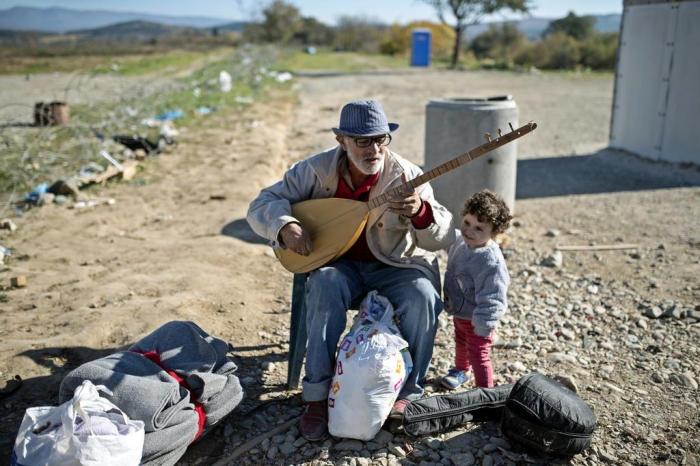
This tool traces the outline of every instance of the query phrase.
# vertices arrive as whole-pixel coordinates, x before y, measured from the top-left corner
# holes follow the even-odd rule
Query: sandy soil
[[[16,221],[20,227],[14,234],[0,233],[0,244],[15,249],[14,257],[0,274],[2,284],[20,273],[29,277],[26,289],[5,289],[6,300],[0,303],[0,380],[19,374],[26,380],[21,391],[0,403],[0,457],[6,457],[26,406],[55,403],[60,378],[71,368],[128,344],[172,318],[193,320],[212,333],[233,342],[243,371],[259,367],[262,361],[280,362],[276,372],[248,392],[248,404],[289,395],[282,385],[286,372],[286,341],[291,278],[275,260],[269,249],[252,235],[243,221],[249,200],[264,186],[276,180],[291,162],[334,142],[329,128],[337,123],[339,107],[350,98],[371,97],[382,99],[390,118],[402,124],[392,148],[418,163],[422,163],[425,103],[432,98],[513,94],[520,108],[521,121],[536,120],[541,129],[520,143],[522,173],[553,177],[550,190],[542,190],[522,175],[517,218],[522,226],[510,235],[518,248],[539,257],[551,252],[556,243],[609,243],[621,240],[642,245],[641,259],[633,259],[626,253],[574,253],[566,256],[566,272],[619,280],[643,300],[673,299],[690,306],[700,301],[700,240],[697,220],[700,216],[700,176],[697,171],[646,162],[624,154],[600,151],[607,143],[612,91],[612,77],[494,73],[429,72],[406,75],[353,76],[303,79],[298,84],[299,100],[280,95],[237,114],[214,114],[205,127],[186,131],[174,152],[148,161],[134,182],[108,186],[98,194],[115,198],[116,204],[83,211],[54,206],[32,211]],[[221,432],[197,445],[182,464],[207,464],[206,455],[218,455],[223,447]],[[615,183],[621,179],[603,174],[635,172],[634,182]],[[698,379],[698,351],[687,355]],[[623,389],[642,383],[642,378],[618,381]],[[609,409],[622,415],[628,406],[622,401]],[[633,447],[642,455],[653,447],[641,442]],[[663,261],[653,254],[661,243],[666,250]],[[565,170],[567,183],[551,173],[553,169]],[[686,396],[697,407],[698,389]],[[555,238],[544,236],[549,228],[562,232]],[[681,429],[694,418],[689,415],[680,424]]]

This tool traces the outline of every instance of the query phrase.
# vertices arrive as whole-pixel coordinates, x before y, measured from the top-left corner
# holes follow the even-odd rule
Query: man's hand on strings
[[[419,211],[422,205],[422,200],[413,188],[408,188],[406,190],[393,197],[393,199],[388,202],[388,210],[408,218],[414,217]],[[407,182],[405,174],[402,174],[402,182],[405,183]]]
[[[282,245],[300,255],[307,256],[311,253],[313,246],[312,241],[307,231],[306,232],[298,222],[292,222],[287,224],[281,229],[279,234]]]

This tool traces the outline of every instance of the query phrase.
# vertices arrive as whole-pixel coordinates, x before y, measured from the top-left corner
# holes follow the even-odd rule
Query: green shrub
[[[581,50],[581,64],[592,69],[600,70],[601,69],[614,69],[616,62],[618,43],[618,33],[604,33],[593,35],[581,43],[580,52]]]

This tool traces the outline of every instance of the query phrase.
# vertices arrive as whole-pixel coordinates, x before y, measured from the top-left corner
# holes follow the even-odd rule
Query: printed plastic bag
[[[351,329],[342,340],[336,359],[335,374],[332,381],[328,399],[329,419],[329,431],[332,436],[365,440],[374,438],[389,414],[396,399],[412,369],[412,362],[407,343],[402,337],[398,328],[393,321],[394,312],[389,300],[373,291],[367,295],[362,304],[356,320]]]
[[[108,400],[99,396],[98,389],[110,393],[104,386],[97,387],[87,380],[75,391],[72,399],[57,407],[39,407],[27,409],[17,436],[11,462],[11,466],[76,466],[80,465],[101,466],[135,466],[140,463],[144,439],[144,423],[139,420],[131,420],[118,408]]]

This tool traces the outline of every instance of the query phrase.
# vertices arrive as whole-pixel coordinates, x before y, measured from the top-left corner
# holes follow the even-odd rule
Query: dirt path
[[[205,127],[186,131],[174,154],[149,161],[134,182],[106,187],[98,194],[115,198],[116,204],[83,211],[54,206],[32,211],[17,221],[21,228],[11,236],[2,232],[0,243],[16,250],[10,266],[0,274],[3,284],[18,273],[28,276],[29,287],[4,291],[6,298],[0,305],[0,379],[19,374],[26,380],[21,392],[0,403],[0,457],[6,457],[26,406],[55,403],[60,377],[81,363],[123,347],[169,319],[193,320],[212,333],[233,342],[247,389],[248,408],[261,401],[291,395],[283,390],[291,276],[275,261],[269,249],[251,235],[243,219],[250,199],[264,186],[277,179],[292,161],[334,143],[329,128],[336,124],[340,105],[350,98],[373,97],[382,99],[391,119],[402,123],[393,148],[418,163],[422,162],[425,103],[429,97],[474,96],[512,93],[521,109],[521,120],[536,120],[542,131],[519,146],[524,159],[569,160],[568,155],[593,153],[607,144],[612,78],[442,72],[417,74],[303,79],[299,84],[299,102],[281,95],[236,114],[213,115]],[[685,310],[700,300],[700,243],[697,226],[700,210],[700,177],[696,171],[660,166],[617,154],[600,153],[584,160],[591,174],[608,163],[636,166],[639,182],[622,192],[613,185],[573,194],[565,189],[542,197],[535,192],[518,202],[518,227],[511,232],[514,251],[510,264],[516,302],[523,302],[540,288],[556,282],[572,284],[581,277],[606,284],[614,280],[628,295],[619,304],[632,320],[638,312],[636,303],[672,300]],[[624,390],[646,386],[644,401],[672,417],[674,400],[660,400],[664,386],[648,386],[650,371],[660,371],[662,359],[638,371],[622,346],[599,358],[623,358],[612,381]],[[207,464],[206,455],[216,455],[239,444],[265,422],[233,416],[230,424],[193,448],[182,464]],[[563,269],[549,270],[537,266],[557,243],[607,243],[621,240],[641,244],[640,253],[567,253]],[[691,414],[683,414],[663,427],[677,431],[678,439],[654,444],[628,440],[638,464],[667,444],[693,453],[688,443],[698,433]],[[672,345],[689,350],[673,355],[698,380],[697,323],[684,328]],[[586,393],[605,414],[634,422],[625,398],[602,390]],[[580,385],[597,387],[599,361],[584,373],[564,364],[562,369],[576,374]],[[448,329],[442,329],[435,362],[440,367],[449,361]],[[599,446],[615,449],[626,437],[607,425]],[[536,331],[525,322],[513,322],[504,335],[536,338]],[[497,373],[501,382],[516,376],[507,366],[509,355],[501,353]],[[698,389],[683,389],[682,401],[697,414]],[[606,320],[601,331],[625,335],[634,319],[622,330]],[[522,169],[541,173],[560,166],[523,165]],[[655,185],[654,171],[666,173],[667,185]],[[244,464],[260,464],[260,457],[250,456]],[[590,464],[599,464],[601,456],[589,456]],[[544,235],[551,229],[559,230],[554,237]],[[274,362],[274,369],[261,368],[267,362]],[[534,345],[532,355],[545,351]],[[611,406],[600,404],[608,397]],[[315,454],[304,447],[304,455]]]

